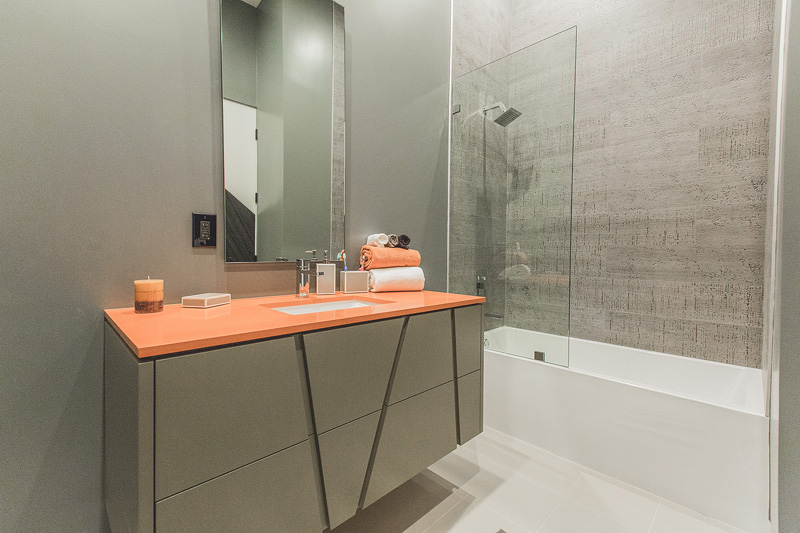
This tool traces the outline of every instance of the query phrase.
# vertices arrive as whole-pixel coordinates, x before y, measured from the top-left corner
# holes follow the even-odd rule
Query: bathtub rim
[[[717,401],[677,392],[659,387],[650,386],[605,374],[582,370],[576,368],[540,361],[530,358],[503,352],[484,347],[484,351],[488,351],[501,356],[510,357],[565,372],[572,372],[600,379],[611,381],[640,389],[652,391],[690,401],[736,411],[746,414],[763,418],[768,418],[764,412],[756,412],[741,406],[736,406]],[[684,356],[655,352],[648,352],[653,355],[685,359]],[[734,366],[712,361],[698,360],[700,362],[711,363],[719,365]],[[600,344],[595,341],[584,341]],[[618,345],[610,345],[616,347]]]

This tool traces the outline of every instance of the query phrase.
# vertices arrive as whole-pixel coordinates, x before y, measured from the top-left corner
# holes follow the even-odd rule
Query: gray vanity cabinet
[[[453,309],[455,331],[456,363],[456,375],[460,377],[478,370],[482,367],[483,351],[483,305],[474,305]]]
[[[482,397],[483,393],[482,384],[482,372],[478,370],[457,379],[458,413],[458,444],[464,444],[482,432],[483,428],[482,407]]]
[[[155,508],[155,529],[160,533],[190,532],[194,533],[245,532],[313,532],[322,530],[317,503],[317,495],[309,441],[305,440],[301,443],[213,479],[183,492],[157,502]]]
[[[447,383],[388,407],[364,503],[365,507],[371,504],[420,472],[456,448],[456,421],[453,384],[452,380]]]
[[[448,310],[409,316],[403,340],[392,387],[389,404],[393,404],[452,380],[454,376],[454,351],[452,335],[452,311]]]
[[[357,511],[373,448],[381,413],[379,411],[319,435],[318,439],[321,464],[324,482],[329,524],[333,529],[354,515]]]
[[[159,500],[308,439],[301,375],[294,337],[288,337],[157,360],[155,367],[155,499]]]
[[[399,318],[326,330],[302,335],[306,356],[316,430],[320,434],[346,423],[381,409],[385,396],[403,326],[403,319]]]
[[[154,365],[152,361],[139,361],[107,322],[104,327],[104,500],[112,532],[153,532],[154,510],[153,453],[154,425],[153,421]]]
[[[211,531],[310,533],[337,526],[482,431],[482,304],[327,329],[183,354],[169,354],[152,359],[138,359],[108,322],[105,328],[105,502],[112,531],[143,532]]]

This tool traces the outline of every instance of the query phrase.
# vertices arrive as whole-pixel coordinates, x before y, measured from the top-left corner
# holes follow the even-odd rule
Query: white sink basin
[[[300,315],[305,314],[356,308],[365,307],[376,305],[383,302],[372,302],[353,299],[341,300],[317,303],[299,304],[289,306],[277,307],[271,308],[277,311],[292,315]]]

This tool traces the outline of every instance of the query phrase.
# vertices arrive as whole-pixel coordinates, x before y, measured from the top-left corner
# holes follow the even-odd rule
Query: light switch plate
[[[192,213],[192,247],[216,247],[216,214],[204,214]]]

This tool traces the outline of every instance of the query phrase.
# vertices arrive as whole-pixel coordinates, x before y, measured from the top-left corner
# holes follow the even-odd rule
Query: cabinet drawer
[[[319,450],[323,475],[330,527],[332,529],[344,522],[356,513],[380,417],[380,411],[318,435]]]
[[[464,307],[453,309],[455,321],[456,363],[457,370],[456,375],[460,377],[480,369],[482,365],[483,351],[483,304]]]
[[[303,335],[308,368],[309,379],[317,432],[322,433],[380,409],[384,400],[403,324],[402,318],[345,327]]]
[[[368,485],[364,506],[368,506],[420,472],[456,448],[456,423],[454,389],[453,380],[443,385],[388,407]]]
[[[307,425],[295,339],[291,337],[209,351],[155,361],[155,499],[159,500],[307,439]]]
[[[451,310],[443,310],[409,317],[394,379],[389,403],[392,404],[433,388],[453,379],[454,375],[453,360],[453,343]]]
[[[482,432],[483,428],[482,415],[482,396],[481,371],[476,371],[465,376],[458,378],[457,384],[458,398],[458,410],[459,444],[464,444]]]
[[[322,530],[309,443],[305,441],[290,448],[158,502],[155,511],[157,533],[204,533],[236,532],[241,533],[261,533],[271,531],[286,533],[308,533]]]

